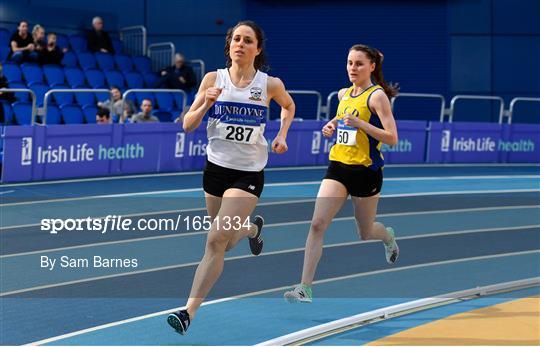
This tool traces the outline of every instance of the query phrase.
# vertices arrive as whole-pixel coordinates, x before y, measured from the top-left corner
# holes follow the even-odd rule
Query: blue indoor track
[[[309,305],[290,305],[282,299],[283,292],[299,282],[304,254],[303,250],[318,188],[326,168],[267,169],[265,189],[256,211],[264,216],[267,223],[264,230],[265,247],[261,256],[253,257],[245,240],[226,255],[225,270],[185,336],[176,335],[166,323],[166,313],[185,304],[197,264],[203,255],[206,233],[186,225],[184,219],[205,215],[201,173],[187,173],[0,185],[1,212],[0,251],[1,284],[0,293],[0,344],[16,345],[35,342],[57,345],[251,345],[324,323],[395,304],[481,286],[540,276],[540,165],[456,165],[452,166],[395,166],[384,169],[385,180],[378,211],[378,220],[395,229],[401,251],[400,260],[394,265],[387,265],[381,242],[361,242],[358,238],[350,202],[346,203],[326,233],[324,253],[317,272],[313,303]],[[103,234],[95,231],[59,231],[57,235],[40,229],[42,218],[73,218],[102,217],[117,215],[134,219],[165,218],[180,222],[176,231],[110,231]],[[52,258],[137,258],[137,268],[40,268],[40,260],[45,256]],[[360,329],[328,340],[321,340],[321,344],[349,344],[368,343],[400,329],[384,327],[388,321],[369,333]]]

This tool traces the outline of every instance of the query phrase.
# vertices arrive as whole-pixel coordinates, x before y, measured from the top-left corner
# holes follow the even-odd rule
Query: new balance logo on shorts
[[[254,190],[257,188],[253,185],[249,185],[248,187],[250,190]]]

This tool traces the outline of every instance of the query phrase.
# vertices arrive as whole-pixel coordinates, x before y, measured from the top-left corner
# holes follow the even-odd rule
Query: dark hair
[[[57,36],[58,35],[54,32],[49,32],[47,35],[47,37],[55,35],[53,36]]]
[[[393,84],[389,84],[385,81],[382,70],[382,62],[384,57],[382,53],[378,50],[369,46],[360,44],[356,44],[351,47],[348,51],[361,51],[365,53],[368,57],[372,63],[375,63],[375,68],[372,75],[376,83],[382,87],[389,98],[391,98],[397,95],[399,89],[397,85]]]
[[[226,36],[226,41],[224,49],[224,53],[226,60],[226,66],[229,67],[232,65],[232,61],[230,57],[230,47],[234,32],[238,27],[243,26],[247,26],[251,28],[255,33],[257,41],[257,47],[261,49],[260,53],[255,58],[254,65],[255,69],[265,71],[269,70],[266,60],[265,49],[265,43],[266,39],[264,33],[260,27],[256,23],[252,21],[247,20],[245,21],[240,21],[233,27],[228,30]]]
[[[26,20],[21,20],[18,25],[19,26],[23,23],[27,23],[25,24],[29,25],[29,22]]]
[[[110,111],[106,108],[100,107],[97,112],[96,115],[100,117],[105,116],[106,118],[110,118]]]
[[[120,88],[116,85],[111,85],[110,88],[110,90],[115,89],[119,90],[121,92]]]

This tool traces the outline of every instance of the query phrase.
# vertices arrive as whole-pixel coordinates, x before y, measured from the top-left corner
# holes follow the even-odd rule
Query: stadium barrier
[[[4,128],[4,152],[2,182],[17,182],[116,175],[189,171],[201,170],[205,164],[207,139],[205,123],[192,133],[185,133],[179,123],[145,123],[141,124],[119,124],[101,125],[93,124],[30,126],[9,126]],[[382,145],[382,150],[386,164],[425,163],[540,163],[540,124],[509,124],[458,122],[449,123],[418,121],[397,121],[399,132],[399,142],[394,146]],[[277,121],[268,121],[265,136],[269,145],[269,167],[327,165],[328,154],[335,141],[335,137],[328,139],[322,136],[321,129],[326,121],[307,120],[293,124],[287,138],[289,150],[281,156],[270,152],[271,142],[278,132],[281,124]]]

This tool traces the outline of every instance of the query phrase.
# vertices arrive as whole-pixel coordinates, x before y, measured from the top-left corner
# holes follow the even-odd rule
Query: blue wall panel
[[[449,30],[451,34],[490,34],[492,22],[491,19],[491,0],[448,0],[449,20]]]
[[[452,62],[451,66],[452,76],[452,81],[451,88],[453,93],[489,93],[491,90],[491,38],[483,36],[454,36],[451,41],[452,53]]]
[[[536,0],[497,0],[493,2],[493,30],[495,34],[525,34],[529,35],[534,34],[540,35],[540,1]]]
[[[299,0],[280,3],[259,0],[247,2],[247,15],[259,23],[266,32],[268,40],[267,44],[269,60],[272,68],[271,73],[283,79],[289,89],[314,89],[326,94],[349,84],[346,72],[346,60],[349,47],[357,43],[364,43],[378,48],[385,54],[384,71],[387,80],[401,83],[402,91],[428,91],[445,93],[448,87],[448,58],[446,15],[446,1],[416,2],[387,1],[369,2],[335,1],[303,1]]]
[[[493,90],[494,94],[498,94],[502,92],[512,92],[521,95],[524,93],[532,92],[540,94],[540,36],[536,37],[530,36],[496,36],[493,40],[493,46],[494,50],[493,59]]]

